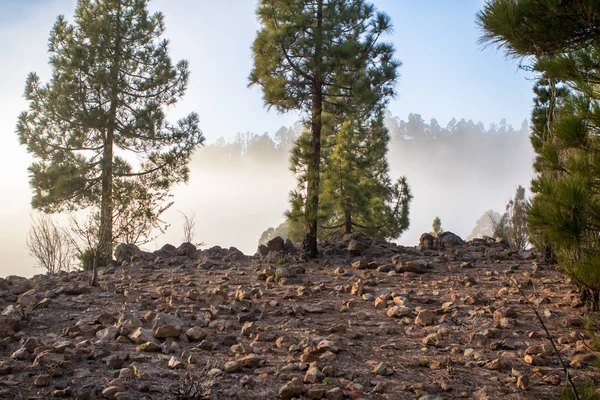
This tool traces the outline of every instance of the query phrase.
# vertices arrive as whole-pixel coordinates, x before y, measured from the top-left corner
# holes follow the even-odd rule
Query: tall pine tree
[[[49,213],[96,206],[101,210],[98,243],[99,262],[106,263],[112,256],[113,220],[124,204],[133,200],[130,195],[138,193],[145,196],[162,195],[175,183],[188,180],[189,171],[187,163],[193,151],[204,139],[198,127],[198,117],[194,112],[171,126],[165,120],[165,107],[173,105],[184,95],[189,77],[188,63],[182,60],[174,66],[168,54],[168,41],[161,38],[165,29],[163,15],[159,13],[149,14],[146,0],[79,0],[72,25],[60,15],[50,33],[49,48],[52,79],[45,85],[35,73],[30,74],[26,83],[25,95],[30,107],[19,116],[17,130],[20,141],[35,158],[29,169],[31,186],[34,192],[32,206]],[[160,211],[151,200],[137,218],[154,218]]]
[[[321,154],[323,119],[326,105],[337,115],[350,104],[358,104],[366,106],[385,103],[388,98],[393,95],[399,62],[393,58],[394,50],[392,45],[379,42],[380,36],[391,29],[390,19],[386,14],[376,11],[373,5],[363,0],[262,0],[258,5],[257,13],[261,27],[253,44],[254,66],[250,75],[250,84],[262,86],[265,104],[282,112],[298,109],[307,115],[307,124],[310,128],[310,136],[305,141],[304,156],[307,160],[303,209],[306,234],[303,247],[307,256],[317,257],[317,243],[321,170]]]

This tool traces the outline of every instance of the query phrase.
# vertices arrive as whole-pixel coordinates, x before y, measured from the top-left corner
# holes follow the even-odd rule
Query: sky
[[[480,33],[475,23],[475,15],[482,5],[482,0],[419,0],[374,0],[375,5],[390,15],[394,26],[393,33],[384,39],[395,44],[398,59],[402,61],[396,98],[390,102],[389,108],[393,115],[406,119],[409,113],[419,113],[427,120],[435,117],[443,127],[452,117],[481,121],[487,126],[504,118],[517,129],[529,117],[532,101],[531,83],[515,61],[507,60],[501,52],[478,44]],[[166,37],[170,39],[170,53],[173,60],[187,59],[190,64],[191,76],[186,96],[176,107],[168,110],[171,120],[195,110],[200,116],[200,125],[209,144],[220,137],[231,139],[239,132],[273,133],[283,125],[290,126],[301,117],[296,113],[281,115],[264,107],[260,89],[246,87],[252,63],[250,47],[259,26],[254,13],[256,5],[255,0],[152,0],[149,8],[165,13]],[[1,0],[0,7],[0,139],[1,196],[0,201],[0,276],[15,274],[29,276],[43,271],[33,268],[34,260],[26,256],[25,236],[29,227],[30,201],[31,193],[28,187],[27,166],[32,162],[24,147],[19,145],[15,131],[16,117],[28,106],[22,96],[27,73],[34,71],[46,82],[52,74],[48,65],[47,42],[49,33],[58,15],[63,14],[71,21],[76,0]],[[191,184],[177,189],[178,196],[199,196]],[[276,199],[285,201],[289,188],[285,187]],[[253,250],[245,243],[239,247],[250,254]],[[181,203],[192,206],[194,202],[187,199]],[[237,243],[217,243],[227,247]]]

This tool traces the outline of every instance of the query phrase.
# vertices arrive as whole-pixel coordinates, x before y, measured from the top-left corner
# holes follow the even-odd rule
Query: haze
[[[507,63],[501,54],[480,48],[474,16],[481,6],[481,0],[450,2],[442,0],[419,1],[375,0],[377,7],[391,15],[395,30],[387,39],[395,44],[398,58],[403,62],[397,97],[389,106],[390,114],[406,121],[410,113],[419,113],[425,121],[435,118],[444,127],[452,118],[479,121],[487,127],[504,119],[518,131],[531,112],[531,84],[515,64]],[[264,108],[259,89],[247,89],[247,77],[251,67],[250,47],[258,26],[254,13],[256,2],[249,0],[177,0],[154,0],[149,7],[164,12],[173,60],[188,59],[192,73],[188,91],[182,102],[168,112],[172,120],[191,111],[199,112],[203,132],[209,145],[221,137],[231,142],[237,133],[273,134],[282,126],[292,126],[300,117],[296,114],[279,115]],[[22,97],[26,75],[35,70],[46,82],[50,75],[47,50],[48,35],[57,16],[62,13],[71,21],[75,0],[3,0],[0,4],[0,75],[2,79],[0,94],[0,160],[2,175],[0,205],[0,277],[12,274],[27,276],[42,272],[28,254],[25,244],[31,214],[27,170],[31,161],[24,148],[18,144],[15,128],[17,115],[28,106]],[[479,150],[477,141],[466,144],[464,153],[436,148],[434,153],[421,145],[416,153],[396,148],[389,154],[392,176],[407,175],[414,195],[411,211],[411,228],[398,241],[403,244],[416,245],[420,234],[430,230],[433,217],[440,216],[445,229],[466,237],[481,214],[490,208],[500,212],[518,184],[529,187],[533,153],[526,138],[511,142],[515,147]],[[205,151],[199,150],[193,163],[190,183],[174,188],[175,204],[163,217],[171,226],[165,235],[146,246],[150,249],[169,243],[177,245],[181,242],[183,218],[178,211],[196,214],[196,241],[225,247],[234,246],[248,254],[253,254],[262,231],[283,221],[282,213],[286,210],[288,193],[295,183],[284,160],[266,165],[251,162],[241,170],[206,164],[200,160]],[[497,158],[481,157],[495,153]]]

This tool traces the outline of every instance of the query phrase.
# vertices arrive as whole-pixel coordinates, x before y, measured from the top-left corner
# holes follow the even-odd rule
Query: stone
[[[329,400],[343,400],[344,398],[344,394],[342,390],[338,387],[331,389],[326,392],[326,398]]]
[[[299,378],[295,378],[290,381],[281,387],[278,394],[281,399],[291,399],[298,396],[302,395],[304,392],[304,386]]]
[[[379,363],[374,367],[373,372],[375,375],[384,376],[388,376],[393,375],[394,371],[391,368],[390,369],[386,363],[382,362],[383,363]]]
[[[333,353],[337,353],[339,350],[337,346],[332,342],[334,341],[327,340],[323,340],[318,343],[317,348],[320,352],[324,352],[329,351]]]
[[[128,336],[133,342],[137,344],[141,344],[149,342],[153,342],[155,341],[154,337],[154,333],[150,329],[142,328],[137,328],[133,333]]]
[[[323,380],[324,376],[318,368],[314,366],[310,366],[306,373],[304,377],[303,382],[309,384],[313,384],[321,382]]]
[[[198,250],[197,250],[196,246],[189,242],[185,242],[180,245],[175,251],[175,255],[180,256],[184,256],[193,259],[197,258],[198,254]]]
[[[135,244],[131,244],[121,243],[115,249],[114,254],[116,261],[118,265],[122,265],[124,262],[131,263],[141,256],[141,252],[139,248]]]
[[[436,248],[436,244],[437,242],[436,238],[432,235],[428,233],[424,233],[420,236],[419,241],[418,250],[431,250]]]
[[[102,341],[107,341],[114,340],[118,334],[119,330],[117,327],[112,326],[99,330],[96,334],[96,338]]]
[[[428,310],[424,310],[420,311],[415,319],[415,325],[423,327],[432,325],[434,323],[436,316],[432,311]]]
[[[438,235],[438,240],[444,248],[451,248],[465,245],[465,244],[464,240],[457,235],[451,232],[447,231],[448,232],[443,232]]]
[[[186,331],[186,336],[190,342],[199,342],[204,339],[207,335],[207,332],[203,329],[199,327],[195,326],[190,328]]]
[[[185,365],[177,358],[173,356],[169,359],[168,366],[169,368],[174,369],[181,369],[185,368]]]
[[[413,316],[412,309],[408,307],[394,306],[391,307],[387,309],[387,316],[391,318],[393,317],[396,318],[412,317]]]
[[[16,360],[27,360],[31,358],[31,355],[29,351],[24,347],[22,347],[11,354],[10,358]]]
[[[49,385],[52,383],[52,379],[49,375],[45,374],[41,374],[41,375],[36,376],[33,381],[34,386],[39,387],[44,387]]]

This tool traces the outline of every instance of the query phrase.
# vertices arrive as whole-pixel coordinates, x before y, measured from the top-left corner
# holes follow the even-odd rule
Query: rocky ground
[[[566,364],[577,381],[599,379],[591,344],[581,324],[585,311],[574,287],[557,271],[539,264],[531,251],[515,252],[489,238],[466,243],[448,232],[439,239],[424,235],[418,248],[371,241],[357,234],[322,246],[323,258],[316,262],[299,262],[291,243],[276,239],[259,249],[259,256],[247,257],[234,248],[197,251],[193,245],[169,246],[150,254],[122,245],[116,253],[119,265],[101,269],[98,287],[89,288],[89,273],[76,272],[54,276],[38,275],[31,279],[8,277],[0,280],[0,398],[15,399],[75,398],[80,399],[414,399],[558,399],[567,381],[534,311],[535,306],[554,338]]]

